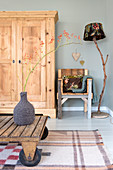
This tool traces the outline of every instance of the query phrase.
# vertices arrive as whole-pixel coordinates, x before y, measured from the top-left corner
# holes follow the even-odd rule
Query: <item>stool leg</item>
[[[84,112],[87,112],[87,101],[85,99],[84,104]]]
[[[61,96],[62,96],[61,93],[61,80],[58,80],[58,119],[61,119],[62,117],[62,109]]]
[[[92,87],[92,79],[89,79],[89,84],[88,97],[88,119],[92,118],[91,117],[91,101]]]

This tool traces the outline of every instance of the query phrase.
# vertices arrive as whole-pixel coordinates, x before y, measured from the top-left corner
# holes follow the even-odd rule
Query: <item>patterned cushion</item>
[[[67,78],[67,77],[63,79],[63,92],[72,92],[71,88],[73,87],[73,88],[77,89],[81,89],[82,87],[82,83],[83,77],[81,76],[82,77],[72,78]]]

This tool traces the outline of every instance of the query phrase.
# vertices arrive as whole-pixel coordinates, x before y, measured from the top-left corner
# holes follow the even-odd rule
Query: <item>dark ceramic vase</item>
[[[18,104],[15,106],[14,111],[14,116],[13,114],[15,124],[20,125],[27,125],[32,124],[35,119],[35,111],[33,106],[27,99],[27,92],[21,92],[20,95],[21,98]]]

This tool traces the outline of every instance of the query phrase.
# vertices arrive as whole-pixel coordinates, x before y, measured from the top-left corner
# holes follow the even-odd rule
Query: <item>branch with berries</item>
[[[42,40],[40,43],[40,45],[39,49],[36,47],[34,47],[34,54],[37,56],[38,60],[32,69],[30,66],[29,70],[30,70],[26,78],[25,84],[24,87],[24,91],[25,91],[27,83],[31,74],[40,63],[41,66],[45,66],[46,65],[41,65],[41,62],[43,59],[44,58],[50,54],[50,53],[55,52],[60,48],[68,45],[77,44],[82,44],[81,39],[79,34],[78,38],[75,34],[74,36],[74,33],[70,34],[64,30],[63,34],[60,34],[58,37],[57,43],[58,43],[57,47],[56,48],[51,50],[45,54],[44,55],[43,48],[45,44]],[[24,64],[31,66],[32,57],[26,54],[25,54],[24,58],[23,56]],[[55,41],[53,37],[51,37],[50,41],[47,43],[50,44],[54,43],[54,41]],[[62,43],[63,36],[65,38],[66,42],[67,43]]]

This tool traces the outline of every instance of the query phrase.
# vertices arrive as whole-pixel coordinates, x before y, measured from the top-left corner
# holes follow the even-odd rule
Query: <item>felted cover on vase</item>
[[[20,95],[21,98],[19,103],[15,106],[14,111],[14,116],[13,114],[14,118],[14,122],[18,125],[27,125],[32,124],[35,119],[35,111],[33,106],[27,99],[27,92],[21,92]]]

